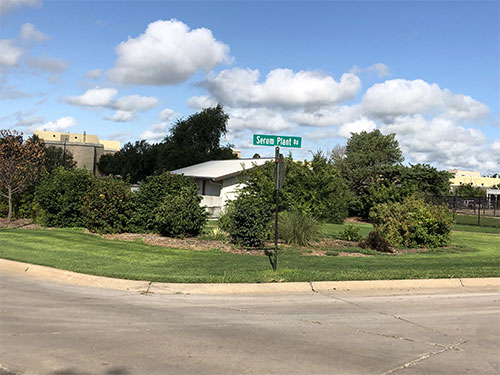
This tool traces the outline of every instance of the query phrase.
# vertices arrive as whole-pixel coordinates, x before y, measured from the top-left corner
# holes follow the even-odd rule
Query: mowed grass
[[[478,215],[468,215],[456,214],[455,217],[455,222],[460,225],[465,225],[478,226]],[[481,211],[481,216],[479,217],[480,227],[492,227],[500,229],[500,217],[487,216],[483,216],[483,214]]]
[[[8,259],[53,267],[77,272],[118,278],[164,282],[206,283],[211,282],[221,283],[343,280],[405,279],[467,277],[500,277],[500,235],[492,233],[464,232],[453,231],[452,240],[453,244],[450,248],[436,249],[426,252],[394,256],[382,254],[371,257],[309,256],[293,252],[281,251],[278,260],[278,272],[272,271],[267,257],[243,254],[233,254],[216,251],[179,250],[146,245],[136,242],[113,241],[79,231],[62,229],[46,230],[0,229],[0,257]],[[332,236],[342,230],[342,226],[326,226],[325,231]],[[359,225],[363,235],[371,230],[371,225]]]

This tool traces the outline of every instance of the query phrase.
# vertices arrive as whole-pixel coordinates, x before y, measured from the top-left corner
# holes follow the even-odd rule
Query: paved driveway
[[[82,375],[87,374],[129,375],[170,374],[496,374],[500,373],[500,294],[498,290],[462,288],[436,291],[348,292],[326,294],[222,296],[168,295],[143,294],[69,285],[3,273],[0,278],[0,374]]]

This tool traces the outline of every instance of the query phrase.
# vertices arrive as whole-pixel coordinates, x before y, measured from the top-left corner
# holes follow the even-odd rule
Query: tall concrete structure
[[[55,146],[71,152],[72,156],[76,163],[78,168],[84,168],[90,171],[95,175],[99,174],[96,165],[102,155],[107,154],[113,154],[121,149],[119,141],[99,140],[97,135],[74,133],[65,133],[46,131],[35,131],[34,134],[44,141],[47,146]]]

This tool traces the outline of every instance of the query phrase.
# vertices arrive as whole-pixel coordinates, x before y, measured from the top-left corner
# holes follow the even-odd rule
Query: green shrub
[[[229,201],[226,205],[226,206],[222,214],[219,218],[217,224],[218,228],[223,231],[228,233],[230,232],[231,224],[231,213],[233,209],[234,206],[233,201]]]
[[[68,170],[59,167],[50,175],[45,178],[41,184],[37,187],[35,195],[35,202],[39,207],[41,211],[41,223],[46,226],[63,227],[76,227],[83,226],[83,221],[80,210],[82,205],[83,200],[91,185],[93,178],[86,169]]]
[[[443,246],[449,243],[453,220],[451,212],[447,207],[429,204],[422,199],[413,196],[404,199],[402,203],[386,203],[375,206],[370,214],[370,218],[374,226],[392,246],[409,248],[422,247],[436,247]]]
[[[296,244],[301,246],[305,246],[318,237],[319,233],[319,223],[309,214],[303,211],[294,210],[292,211],[286,211],[279,214],[279,225],[278,229],[279,237],[287,243]]]
[[[129,185],[120,179],[111,177],[100,179],[94,179],[89,190],[83,200],[83,204],[81,209],[84,226],[92,232],[105,233],[121,233],[128,230],[128,223],[131,212],[131,194]]]
[[[273,211],[271,206],[254,195],[246,194],[241,194],[232,204],[233,206],[228,213],[229,217],[229,226],[228,231],[231,237],[231,241],[242,246],[251,247],[259,247],[263,245],[268,237],[270,232],[270,223]]]
[[[196,189],[196,185],[193,179],[179,175],[166,172],[160,175],[152,176],[147,177],[145,181],[140,185],[140,189],[133,193],[132,211],[133,212],[129,222],[131,231],[136,232],[160,232],[160,224],[157,220],[158,207],[163,204],[167,195],[176,196],[183,188]]]
[[[375,250],[381,252],[393,252],[391,251],[389,242],[387,241],[379,231],[376,230],[369,233],[365,241],[359,244],[361,248],[365,248],[367,247],[373,250]]]
[[[201,197],[197,193],[197,189],[195,185],[183,188],[175,194],[167,194],[163,202],[156,211],[156,216],[155,220],[159,229],[159,233],[165,236],[175,237],[194,236],[198,235],[202,230],[206,222],[208,215],[204,208],[200,206]]]
[[[359,228],[351,224],[345,225],[343,231],[339,234],[338,238],[342,240],[349,241],[359,241],[362,239]]]
[[[300,210],[309,212],[317,219],[330,223],[342,223],[348,213],[348,208],[352,195],[336,167],[321,153],[317,153],[311,161],[298,162],[293,160],[291,156],[285,158],[286,168],[285,182],[280,192],[280,206],[285,210]],[[258,168],[253,168],[245,172],[245,185],[242,190],[245,193],[258,196],[269,204],[274,204],[274,192],[275,188],[274,177],[274,162],[268,162]]]

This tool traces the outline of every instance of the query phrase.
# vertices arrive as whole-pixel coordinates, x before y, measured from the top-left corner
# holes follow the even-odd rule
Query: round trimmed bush
[[[272,216],[272,208],[264,201],[256,196],[249,194],[241,194],[236,200],[231,203],[232,206],[228,213],[229,218],[228,229],[232,242],[247,247],[258,247],[263,246],[269,235],[270,223]]]
[[[171,237],[195,236],[200,234],[206,222],[208,215],[204,208],[200,206],[201,197],[198,196],[196,187],[184,187],[181,191],[176,194],[167,194],[163,202],[156,211],[156,221],[160,234]]]

